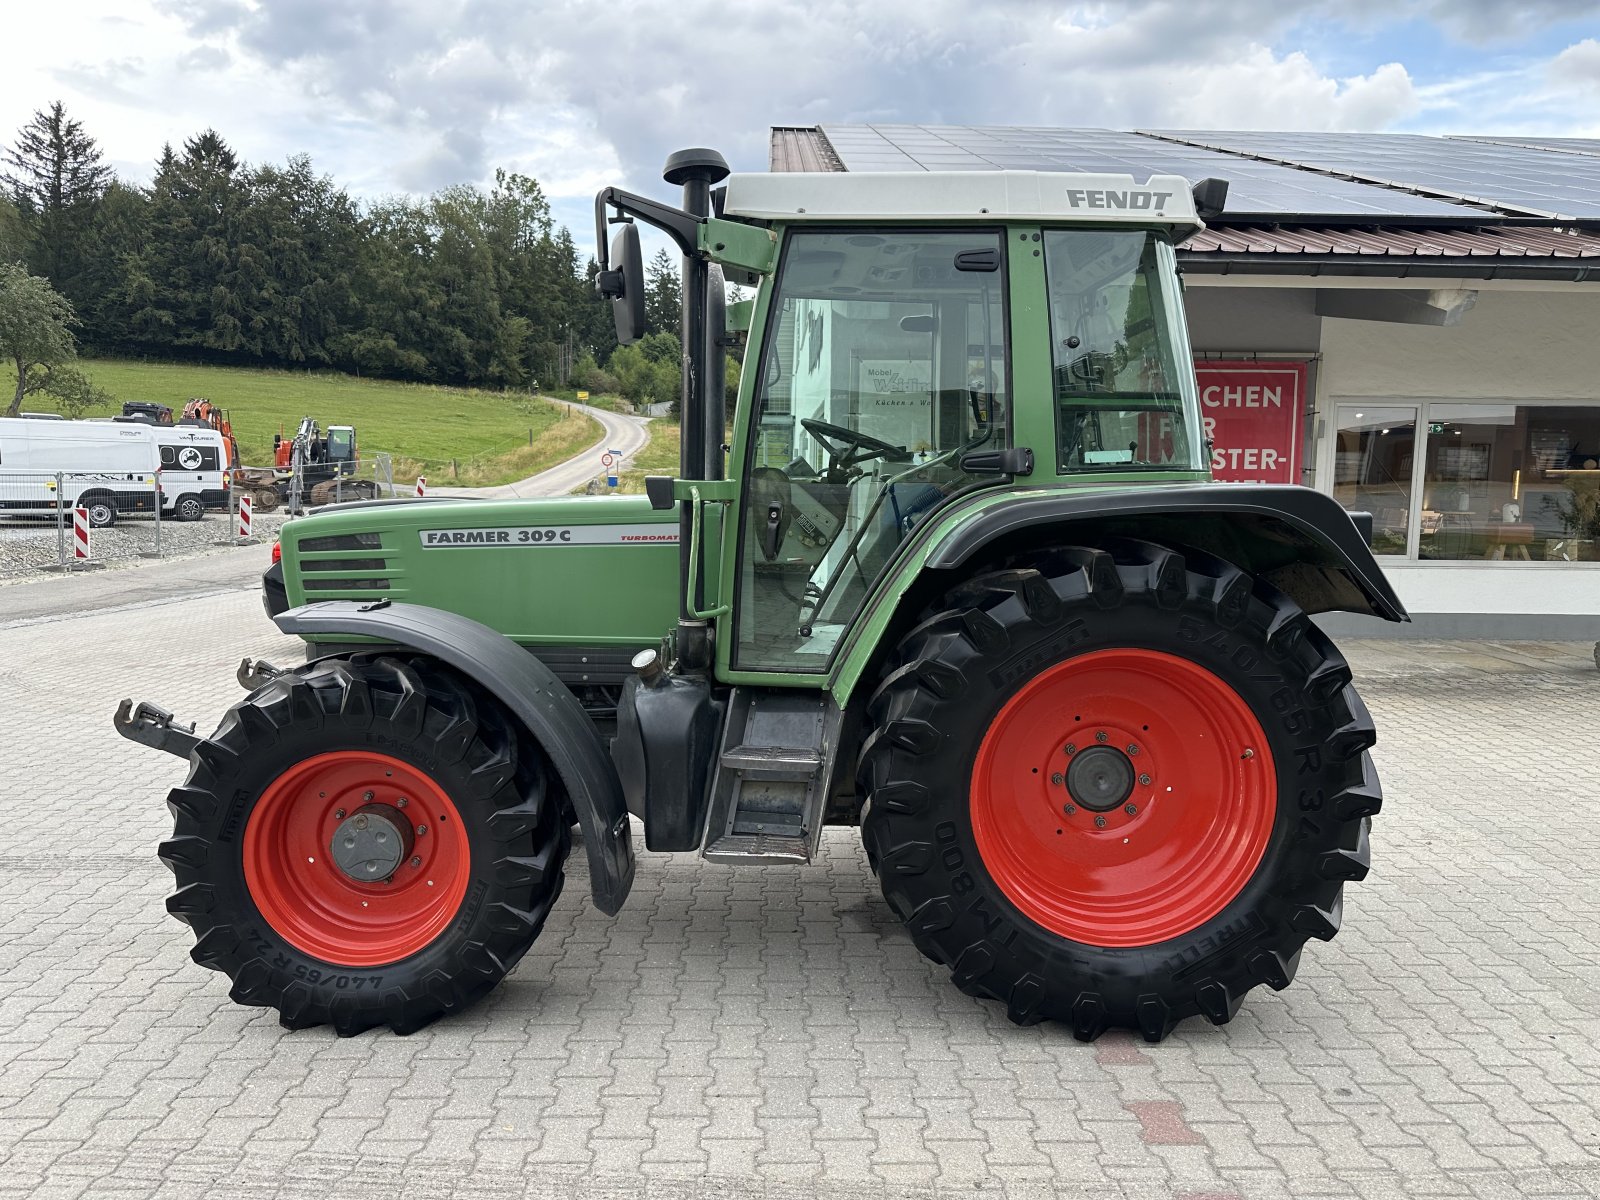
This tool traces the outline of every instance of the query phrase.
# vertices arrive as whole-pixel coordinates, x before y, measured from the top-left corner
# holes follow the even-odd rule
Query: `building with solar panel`
[[[1218,480],[1305,483],[1375,517],[1375,549],[1415,619],[1414,636],[1593,637],[1600,628],[1600,139],[928,126],[903,124],[776,127],[770,133],[773,171],[915,172],[1013,169],[1226,179],[1230,185],[1222,215],[1180,248],[1197,375]],[[1324,617],[1342,633],[1377,636],[1376,623]]]

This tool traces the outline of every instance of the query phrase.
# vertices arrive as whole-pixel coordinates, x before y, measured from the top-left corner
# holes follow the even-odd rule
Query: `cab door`
[[[761,340],[746,360],[737,494],[728,528],[723,594],[733,609],[718,640],[720,674],[734,681],[783,678],[820,687],[820,677],[883,569],[907,536],[954,496],[997,477],[969,470],[968,456],[1011,446],[1006,298],[1006,237],[997,227],[856,227],[789,230],[765,304]]]

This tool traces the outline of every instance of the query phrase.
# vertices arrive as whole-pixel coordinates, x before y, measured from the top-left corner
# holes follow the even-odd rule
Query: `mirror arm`
[[[637,218],[665,232],[687,257],[698,254],[698,230],[702,220],[681,209],[616,188],[607,187],[598,193],[595,201],[596,235],[600,270],[606,270],[610,267],[606,233],[608,223],[607,208],[615,208],[622,218]]]

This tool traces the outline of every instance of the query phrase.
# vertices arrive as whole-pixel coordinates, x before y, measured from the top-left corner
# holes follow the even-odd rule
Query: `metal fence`
[[[83,509],[88,522],[88,562],[159,556],[162,552],[161,496],[156,476],[65,472],[33,472],[0,470],[0,577],[48,569],[66,569],[82,561],[74,532],[74,509]]]
[[[345,465],[346,469],[335,473],[318,464],[288,469],[243,467],[236,493],[251,495],[257,515],[281,510],[295,514],[328,504],[412,494],[412,489],[403,486],[397,491],[394,479],[393,460],[389,454],[377,453]]]

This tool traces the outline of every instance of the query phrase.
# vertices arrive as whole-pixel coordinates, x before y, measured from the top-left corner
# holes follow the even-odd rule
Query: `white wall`
[[[1483,290],[1458,326],[1440,327],[1322,318],[1320,397],[1355,396],[1454,399],[1600,399],[1600,287],[1570,284],[1564,290],[1551,292]]]

